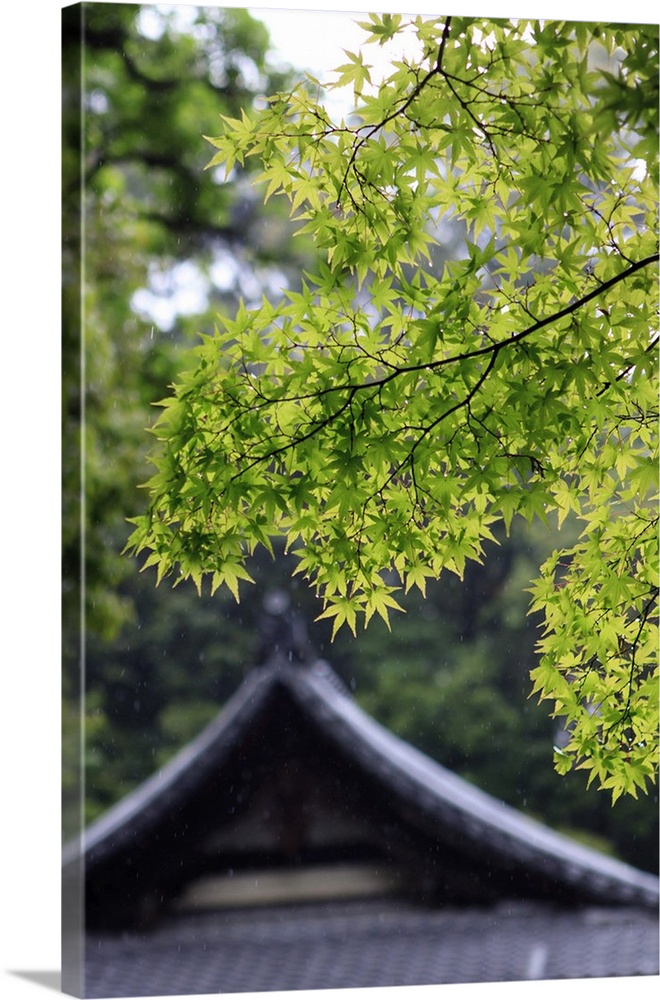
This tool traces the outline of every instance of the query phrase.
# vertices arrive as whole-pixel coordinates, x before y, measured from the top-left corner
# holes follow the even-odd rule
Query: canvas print
[[[63,153],[63,991],[75,997],[113,998],[658,976],[657,635],[658,25],[487,17],[452,9],[434,15],[85,2],[62,10]]]

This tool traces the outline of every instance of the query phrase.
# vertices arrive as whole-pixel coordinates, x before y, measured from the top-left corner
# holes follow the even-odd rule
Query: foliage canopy
[[[568,743],[556,751],[556,768],[582,767],[615,797],[645,787],[655,774],[657,746],[657,129],[658,39],[655,27],[369,15],[363,48],[340,67],[334,87],[353,85],[356,110],[333,123],[312,77],[234,118],[225,117],[212,163],[233,171],[256,159],[266,197],[286,196],[299,232],[311,235],[319,252],[317,269],[277,304],[270,301],[223,316],[167,399],[157,424],[148,513],[138,518],[128,546],[165,574],[228,587],[237,599],[252,553],[281,535],[324,601],[320,617],[351,628],[399,607],[396,590],[420,589],[446,569],[462,576],[467,560],[481,560],[499,522],[577,518],[583,527],[579,541],[546,561],[533,588],[532,605],[546,619],[532,688],[566,724]],[[417,44],[417,58],[393,63],[388,78],[372,87],[367,45],[383,45],[405,30]],[[448,262],[441,259],[448,222],[463,227],[463,253]]]

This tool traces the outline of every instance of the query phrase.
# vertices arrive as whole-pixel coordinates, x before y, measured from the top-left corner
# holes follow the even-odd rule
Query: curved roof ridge
[[[197,767],[202,760],[226,741],[229,732],[244,725],[263,701],[286,665],[283,660],[263,667],[254,668],[218,713],[195,738],[178,750],[171,759],[127,794],[63,847],[63,867],[73,862],[83,853],[97,849],[115,835],[120,835],[130,821],[139,817],[145,819],[146,811],[155,809],[159,812],[158,805],[169,791],[188,773],[193,764]]]
[[[350,735],[354,751],[358,740],[371,757],[371,765],[377,767],[382,779],[401,790],[412,784],[416,787],[419,804],[430,811],[440,808],[446,815],[459,814],[463,817],[465,832],[476,839],[487,833],[491,847],[495,838],[500,851],[538,864],[552,857],[566,881],[579,882],[586,876],[596,893],[619,886],[618,896],[624,901],[639,900],[648,905],[658,905],[659,887],[657,877],[579,843],[532,818],[463,779],[392,733],[362,710],[353,698],[341,692],[329,681],[325,671],[307,670],[287,671],[287,683],[336,737]]]

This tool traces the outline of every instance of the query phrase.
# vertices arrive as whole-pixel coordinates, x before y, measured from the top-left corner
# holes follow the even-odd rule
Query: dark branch
[[[418,372],[437,370],[448,365],[490,355],[495,356],[503,349],[517,345],[527,338],[547,327],[556,323],[577,312],[586,305],[634,274],[658,260],[658,255],[654,254],[634,263],[617,275],[600,284],[593,290],[581,297],[573,300],[569,305],[545,318],[537,320],[528,327],[506,339],[494,342],[480,348],[432,361],[406,366],[390,366],[383,360],[384,367],[392,367],[391,371],[380,379],[358,383],[329,386],[311,393],[293,397],[281,397],[277,399],[264,398],[264,405],[277,402],[289,402],[320,398],[330,393],[339,392],[348,392],[353,394],[357,391],[383,386],[403,375]]]
[[[441,73],[443,57],[447,40],[450,32],[452,18],[448,17],[445,22],[436,64],[415,86],[403,103],[366,132],[354,145],[340,185],[337,197],[337,206],[340,207],[342,192],[345,188],[350,170],[354,165],[360,150],[373,135],[407,110],[430,80]]]

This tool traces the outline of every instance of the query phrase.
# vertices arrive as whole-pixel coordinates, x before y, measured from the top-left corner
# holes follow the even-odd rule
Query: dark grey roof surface
[[[554,908],[545,904],[499,904],[494,907],[430,911],[373,901],[366,903],[313,905],[250,910],[181,917],[148,934],[97,937],[88,943],[86,997],[109,997],[373,987],[658,975],[658,921],[654,915],[635,908]]]
[[[578,891],[590,901],[645,906],[658,910],[658,878],[584,846],[527,817],[455,775],[385,729],[360,709],[328,665],[320,661],[308,666],[292,665],[281,659],[252,672],[215,720],[172,760],[86,830],[82,841],[87,868],[135,842],[136,836],[150,832],[175,805],[194,793],[212,772],[216,774],[236,742],[274,693],[283,691],[325,738],[339,746],[394,799],[407,802],[427,831],[442,837],[452,836],[501,865],[524,869],[536,876]],[[72,844],[64,853],[65,868],[79,859],[80,845]]]

